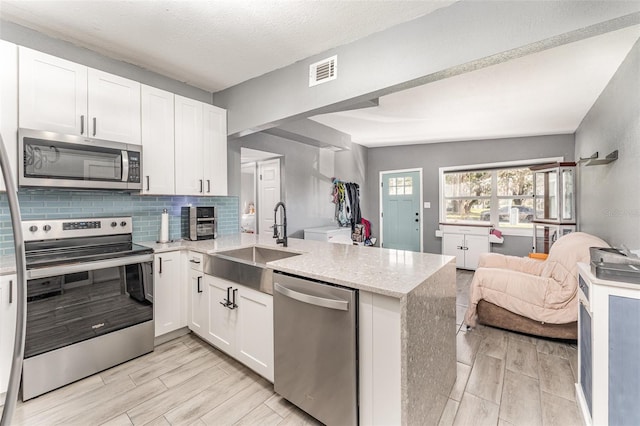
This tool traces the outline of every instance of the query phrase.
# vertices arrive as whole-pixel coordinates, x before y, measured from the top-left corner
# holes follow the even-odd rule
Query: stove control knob
[[[127,222],[125,221],[123,221],[119,224],[123,227],[127,226]]]
[[[51,230],[51,226],[49,225],[44,225],[43,229],[46,233],[47,232]]]
[[[117,226],[117,222],[113,221],[113,223],[112,221],[110,225],[111,227],[115,227]]]
[[[38,229],[38,227],[34,225],[33,225],[29,227],[29,231],[34,232],[36,232]]]

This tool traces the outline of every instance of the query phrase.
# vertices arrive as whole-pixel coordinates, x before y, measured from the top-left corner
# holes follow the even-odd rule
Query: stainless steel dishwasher
[[[327,425],[356,425],[358,421],[357,329],[358,291],[275,272],[274,277],[274,386],[277,393],[314,417]]]

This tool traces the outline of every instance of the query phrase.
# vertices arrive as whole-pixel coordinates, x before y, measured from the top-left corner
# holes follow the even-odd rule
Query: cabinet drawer
[[[189,267],[193,270],[201,272],[203,271],[203,256],[205,256],[201,253],[193,252],[189,252],[188,257],[188,261]]]

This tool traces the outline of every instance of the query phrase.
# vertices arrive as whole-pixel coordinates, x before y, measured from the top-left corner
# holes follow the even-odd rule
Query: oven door
[[[141,189],[139,176],[140,158],[139,151],[131,150],[129,145],[120,143],[87,139],[78,136],[60,135],[43,132],[21,129],[19,139],[20,143],[19,180],[20,186],[113,189]],[[130,156],[133,160],[135,166],[130,168]]]
[[[80,271],[81,264],[74,264],[65,271],[65,265],[45,269],[28,271],[27,292],[27,317],[25,351],[25,359],[142,323],[153,320],[153,306],[147,295],[151,293],[153,284],[151,262],[128,263],[125,258],[99,262],[93,262]],[[53,271],[54,275],[47,275],[46,270]]]

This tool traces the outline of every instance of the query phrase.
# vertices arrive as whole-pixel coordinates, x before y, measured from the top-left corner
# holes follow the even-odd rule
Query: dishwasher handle
[[[278,283],[274,283],[274,290],[279,293],[285,296],[299,301],[304,303],[337,310],[349,311],[349,302],[344,300],[329,299],[311,295],[293,290]]]

